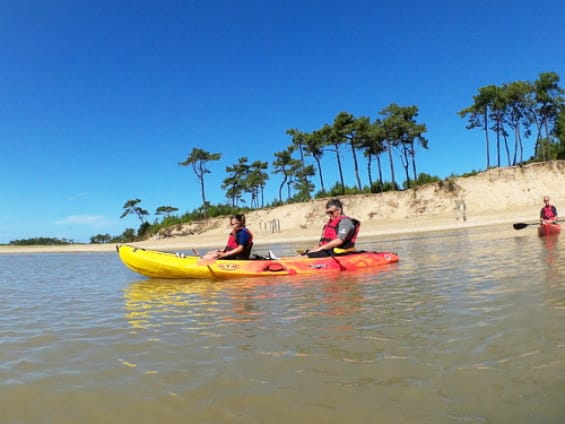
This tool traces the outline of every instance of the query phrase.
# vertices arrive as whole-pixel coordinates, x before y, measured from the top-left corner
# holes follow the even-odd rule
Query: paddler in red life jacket
[[[556,207],[550,204],[550,200],[548,196],[544,196],[544,201],[545,205],[540,212],[540,224],[554,223],[557,224],[558,220],[558,215]]]
[[[245,216],[242,214],[235,214],[230,217],[230,225],[232,226],[232,230],[229,235],[226,246],[223,250],[218,250],[209,252],[204,255],[202,259],[249,259],[253,243],[253,235],[245,226]]]
[[[355,251],[355,244],[358,234],[360,226],[360,222],[353,218],[343,215],[343,206],[339,199],[335,198],[329,200],[326,204],[326,213],[330,218],[323,228],[321,238],[319,244],[306,252],[308,257],[323,257],[347,254]]]

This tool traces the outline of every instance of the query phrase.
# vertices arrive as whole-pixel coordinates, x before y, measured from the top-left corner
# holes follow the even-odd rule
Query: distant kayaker
[[[232,229],[228,237],[226,247],[222,250],[210,251],[203,256],[203,259],[249,259],[252,247],[253,247],[253,235],[245,225],[245,215],[241,214],[235,214],[230,217],[230,224]]]
[[[544,200],[544,206],[540,212],[540,224],[554,223],[557,224],[558,220],[558,215],[557,210],[555,206],[550,204],[550,198],[546,195],[543,200]]]
[[[343,214],[343,207],[341,201],[336,198],[332,198],[326,204],[326,213],[329,217],[328,222],[324,225],[321,238],[319,244],[305,253],[309,257],[324,257],[350,253],[355,250],[355,244],[358,234],[360,226],[360,222]]]

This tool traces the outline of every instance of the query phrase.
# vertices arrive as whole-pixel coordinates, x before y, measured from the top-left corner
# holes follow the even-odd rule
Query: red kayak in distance
[[[561,229],[561,225],[559,224],[551,223],[548,223],[544,224],[540,224],[538,228],[538,236],[542,237],[559,234]]]

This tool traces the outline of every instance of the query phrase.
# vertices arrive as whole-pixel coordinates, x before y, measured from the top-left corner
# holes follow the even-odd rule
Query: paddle
[[[215,263],[217,259],[215,258],[209,257],[207,258],[205,254],[202,258],[196,261],[196,264],[200,266],[206,266],[213,277],[216,274],[210,265]]]
[[[513,227],[516,230],[520,230],[530,226],[540,225],[540,223],[515,223],[514,222]]]

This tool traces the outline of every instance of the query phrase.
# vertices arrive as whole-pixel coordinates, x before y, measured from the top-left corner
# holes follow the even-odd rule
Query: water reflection
[[[179,280],[159,279],[139,280],[132,283],[124,290],[124,305],[128,322],[135,329],[154,329],[167,325],[182,322],[197,326],[202,323],[198,318],[207,315],[209,325],[210,320],[237,323],[261,320],[267,315],[279,317],[279,321],[297,320],[306,316],[325,315],[342,315],[359,311],[363,302],[363,286],[367,284],[380,284],[379,275],[396,270],[399,264],[391,264],[381,268],[354,273],[338,273],[325,276],[321,279],[313,276],[300,276],[269,278],[247,278],[217,281],[207,280]]]
[[[559,244],[559,240],[560,234],[556,234],[540,238],[540,243],[542,244],[543,248],[540,253],[542,261],[545,265],[544,272],[544,283],[547,288],[547,303],[552,306],[561,307],[565,306],[565,298],[559,289],[565,285],[565,266],[559,260],[560,255]]]
[[[559,256],[556,248],[559,240],[560,234],[551,235],[544,237],[540,237],[540,240],[544,246],[544,250],[542,251],[546,256],[546,262],[549,266],[553,266],[556,263]]]
[[[565,363],[565,267],[563,241],[539,239],[535,233],[489,228],[374,240],[371,244],[400,253],[401,262],[382,272],[344,273],[322,278],[264,278],[220,281],[139,280],[113,254],[0,256],[0,288],[3,293],[0,318],[0,406],[4,422],[76,422],[78,416],[87,422],[116,422],[116,417],[128,417],[128,422],[214,422],[287,422],[359,423],[372,422],[451,423],[564,422],[563,402]],[[21,408],[22,404],[33,404],[37,408]]]
[[[191,298],[200,292],[204,292],[213,288],[204,281],[195,281],[190,284],[182,281],[172,280],[140,280],[133,283],[124,290],[126,316],[129,323],[133,328],[141,328],[158,327],[164,322],[162,318],[175,314],[180,310],[185,310],[190,303]]]

